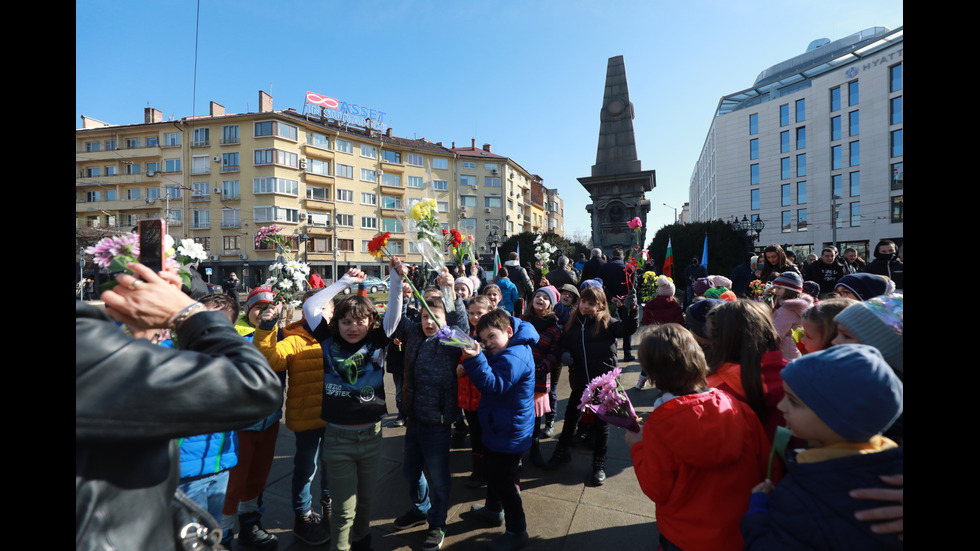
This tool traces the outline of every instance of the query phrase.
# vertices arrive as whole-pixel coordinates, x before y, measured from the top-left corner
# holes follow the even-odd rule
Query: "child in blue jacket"
[[[525,517],[518,483],[519,467],[522,454],[531,447],[534,418],[534,395],[535,366],[531,348],[538,340],[538,333],[530,323],[512,317],[502,310],[494,310],[481,317],[477,325],[477,333],[481,339],[474,349],[463,349],[465,358],[463,365],[471,381],[482,394],[478,410],[484,448],[484,462],[487,478],[487,496],[485,505],[472,507],[475,515],[499,527],[506,520],[506,532],[491,543],[491,548],[497,550],[515,550],[524,547],[528,542]]]

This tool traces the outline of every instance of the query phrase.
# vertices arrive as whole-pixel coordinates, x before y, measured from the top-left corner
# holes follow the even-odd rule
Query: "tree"
[[[539,234],[532,232],[522,232],[510,236],[499,248],[501,260],[506,261],[508,254],[517,250],[518,242],[520,245],[520,264],[524,266],[529,263],[533,266],[536,265],[534,241]],[[565,256],[569,258],[569,264],[573,263],[580,253],[588,253],[590,249],[583,243],[571,241],[557,234],[548,232],[540,234],[544,241],[553,245]],[[545,271],[554,267],[554,262]]]
[[[706,236],[708,243],[708,260],[707,269],[709,274],[729,276],[735,266],[744,261],[745,242],[743,233],[733,231],[727,222],[720,220],[705,222],[697,222],[686,224],[676,224],[665,226],[656,232],[649,246],[650,257],[654,260],[658,268],[662,268],[665,258],[669,239],[671,244],[674,262],[674,282],[677,287],[687,287],[687,282],[682,278],[683,271],[690,263],[691,257],[701,260]]]

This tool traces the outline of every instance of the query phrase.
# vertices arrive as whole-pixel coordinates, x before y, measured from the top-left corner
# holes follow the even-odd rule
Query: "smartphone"
[[[140,248],[139,262],[152,269],[156,272],[160,272],[163,268],[163,261],[165,257],[164,242],[164,237],[166,234],[166,223],[164,219],[151,219],[147,220],[139,220],[138,225]]]

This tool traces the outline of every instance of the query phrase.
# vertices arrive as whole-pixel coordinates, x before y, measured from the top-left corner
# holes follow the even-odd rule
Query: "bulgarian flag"
[[[493,277],[495,280],[498,275],[499,269],[501,265],[499,254],[497,247],[495,247],[494,252]]]
[[[668,238],[668,243],[665,260],[662,271],[664,275],[673,279],[672,270],[673,265],[672,250],[672,246],[670,238]]]

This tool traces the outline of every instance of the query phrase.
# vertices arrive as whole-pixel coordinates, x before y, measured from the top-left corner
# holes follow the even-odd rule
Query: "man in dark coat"
[[[557,261],[557,266],[552,270],[548,272],[545,276],[549,283],[557,288],[561,288],[562,285],[569,284],[576,286],[579,284],[578,277],[573,271],[568,268],[568,258],[564,256],[560,256]]]
[[[591,258],[585,265],[582,270],[581,279],[582,281],[598,277],[600,267],[604,264],[602,257],[602,250],[599,248],[593,248],[591,254]]]
[[[624,297],[628,296],[635,285],[635,276],[633,282],[629,282],[622,249],[616,248],[608,262],[602,265],[599,270],[598,276],[602,281],[610,312],[618,319],[627,319],[629,312],[621,303]],[[634,357],[631,352],[631,335],[626,335],[623,340],[624,361],[634,361]]]
[[[743,298],[747,296],[749,284],[755,278],[750,263],[754,253],[748,252],[745,253],[744,262],[734,268],[730,278],[732,282],[732,290],[738,298]]]

